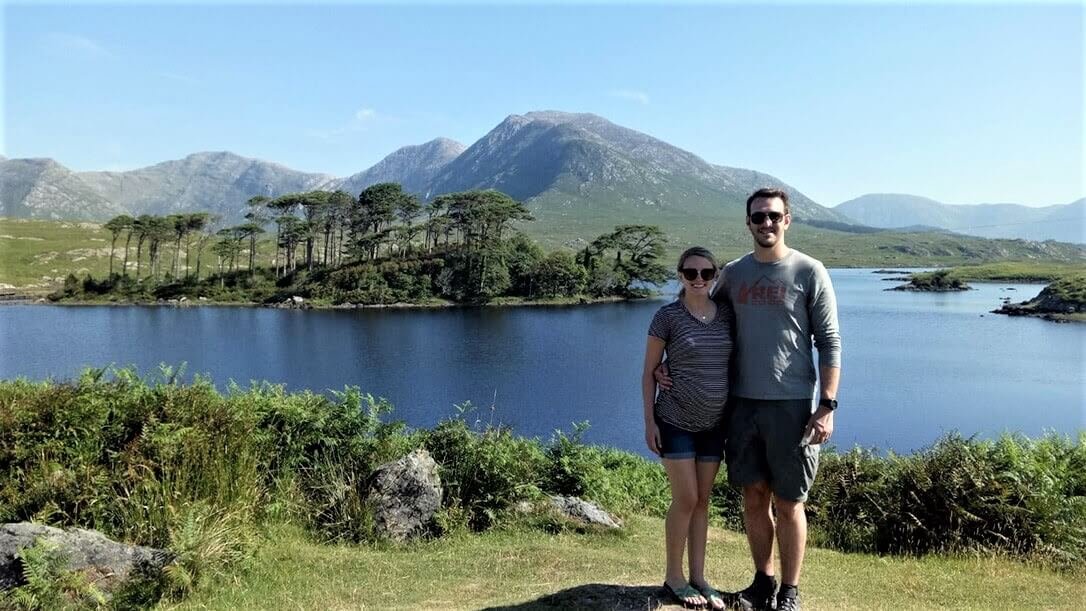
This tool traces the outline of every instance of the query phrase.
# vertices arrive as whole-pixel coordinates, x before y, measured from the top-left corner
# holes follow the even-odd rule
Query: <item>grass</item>
[[[537,531],[495,530],[481,534],[456,536],[400,547],[314,544],[299,529],[276,529],[245,571],[178,604],[163,604],[163,609],[383,609],[406,608],[475,609],[500,605],[521,605],[568,588],[591,583],[656,586],[662,581],[663,523],[659,518],[631,517],[623,534],[548,534]],[[808,550],[802,586],[805,609],[982,609],[1015,608],[1077,609],[1086,597],[1086,585],[1079,578],[999,558],[983,558],[931,556],[915,558],[849,554],[816,548]],[[743,535],[714,527],[710,532],[708,574],[718,587],[735,590],[747,585],[751,568]]]
[[[109,276],[111,234],[98,223],[74,221],[59,221],[0,217],[0,290],[16,286],[20,292],[35,295],[44,295],[59,287],[70,272],[82,277],[87,274],[101,279]],[[266,239],[258,243],[257,252],[262,264],[271,265],[273,253],[273,240]],[[125,239],[122,235],[115,246],[113,269],[119,273],[123,264]],[[201,271],[206,275],[214,271],[215,257],[205,248]],[[130,245],[129,270],[134,272],[137,247],[134,239]],[[167,265],[172,262],[172,249],[167,248],[164,261]],[[145,244],[143,251],[145,274],[147,266],[147,249]],[[196,257],[194,251],[192,265],[194,270]]]
[[[949,277],[967,281],[996,282],[1052,282],[1066,276],[1075,274],[1081,271],[1083,267],[1082,261],[1074,263],[1050,261],[1006,261],[979,265],[963,265],[945,270]]]

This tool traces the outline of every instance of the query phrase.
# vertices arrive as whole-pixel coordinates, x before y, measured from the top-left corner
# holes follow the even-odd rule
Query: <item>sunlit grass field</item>
[[[466,534],[400,547],[372,545],[329,545],[310,542],[302,532],[288,528],[275,531],[245,570],[179,604],[162,603],[164,609],[477,609],[495,606],[547,608],[545,597],[588,584],[657,586],[662,580],[663,520],[637,516],[628,519],[626,534],[548,534],[535,530],[498,530],[480,534]],[[1079,609],[1086,598],[1086,586],[1080,578],[1004,559],[930,556],[919,558],[889,557],[809,549],[801,589],[805,609],[857,610],[862,609]],[[751,572],[744,535],[714,527],[709,537],[708,574],[718,588],[736,590],[748,584]]]
[[[75,221],[57,221],[0,217],[0,289],[14,288],[26,294],[45,294],[59,287],[70,272],[80,277],[89,274],[96,278],[108,277],[110,262],[111,233],[98,223]],[[259,241],[257,249],[258,258],[270,266],[273,254],[272,240]],[[125,237],[122,233],[116,244],[113,264],[115,273],[120,273],[124,257]],[[204,276],[214,270],[215,257],[205,248],[202,265]],[[129,249],[129,273],[135,273],[137,246],[134,238]],[[167,246],[164,250],[164,260],[167,265],[172,263],[173,249]],[[143,273],[147,272],[147,249],[145,244],[143,251]],[[192,252],[190,266],[194,270],[196,255]],[[186,268],[183,256],[180,268]]]
[[[823,261],[829,267],[900,267],[969,266],[960,271],[964,280],[1049,281],[1086,265],[1082,248],[1065,244],[1045,243],[1039,255],[1035,247],[1016,240],[992,240],[936,233],[849,233],[795,223],[789,233],[789,244]],[[98,223],[0,218],[0,289],[15,289],[27,294],[45,294],[58,288],[69,273],[106,278],[110,264],[111,234]],[[667,237],[665,265],[686,248],[695,244],[709,247],[723,263],[750,251],[750,237],[740,219],[705,221],[688,217],[667,218],[661,226]],[[596,237],[614,228],[615,217],[578,216],[576,220],[548,216],[520,227],[547,250],[560,249],[577,250]],[[272,266],[275,242],[270,233],[257,242],[257,265]],[[114,253],[114,271],[120,272],[124,257],[125,235],[120,235]],[[202,264],[202,275],[214,272],[215,258],[205,247]],[[163,246],[163,268],[172,268],[173,243]],[[129,273],[135,272],[137,248],[135,240],[129,245]],[[181,269],[195,270],[195,251],[190,262],[180,261]],[[144,274],[149,254],[143,249]]]

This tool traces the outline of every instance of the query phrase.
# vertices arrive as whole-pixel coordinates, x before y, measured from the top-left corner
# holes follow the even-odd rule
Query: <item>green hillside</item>
[[[1060,263],[1069,266],[1086,264],[1086,247],[1064,243],[1015,240],[996,240],[937,233],[852,233],[794,223],[788,234],[788,243],[834,267],[917,267],[1016,262],[1030,267],[1039,262]],[[733,202],[710,209],[705,208],[689,213],[645,203],[635,219],[623,217],[617,204],[602,197],[593,197],[599,206],[573,214],[563,211],[561,199],[552,192],[549,199],[530,203],[536,220],[520,227],[547,249],[563,247],[575,250],[622,222],[657,223],[668,237],[668,260],[694,243],[708,247],[722,259],[735,258],[751,250],[751,238],[742,221],[743,202]],[[59,285],[68,273],[106,277],[109,266],[110,234],[97,223],[0,218],[0,284],[43,295]],[[269,265],[274,251],[270,239],[258,243],[258,259]],[[118,270],[124,255],[123,236],[117,245],[114,266]],[[136,243],[130,244],[130,267],[136,255]]]

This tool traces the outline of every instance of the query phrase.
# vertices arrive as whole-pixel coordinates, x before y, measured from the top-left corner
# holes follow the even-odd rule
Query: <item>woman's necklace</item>
[[[703,322],[707,322],[710,317],[715,313],[715,307],[714,310],[704,314],[694,309],[689,305],[684,303],[684,307],[696,318]],[[709,306],[712,306],[711,301]]]

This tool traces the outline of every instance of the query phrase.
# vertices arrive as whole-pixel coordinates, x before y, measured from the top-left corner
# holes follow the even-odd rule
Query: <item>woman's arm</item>
[[[646,443],[650,450],[659,455],[661,451],[657,428],[653,414],[656,397],[657,384],[654,375],[654,370],[662,361],[666,344],[662,339],[649,335],[647,341],[642,380],[643,411],[646,435]]]

